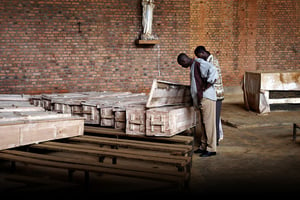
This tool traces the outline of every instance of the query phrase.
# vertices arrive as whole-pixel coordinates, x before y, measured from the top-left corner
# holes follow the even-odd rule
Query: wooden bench
[[[187,136],[178,134],[171,137],[155,137],[140,135],[131,135],[127,134],[122,130],[109,128],[94,126],[85,125],[84,128],[84,134],[87,135],[106,136],[108,136],[118,138],[124,138],[136,140],[155,141],[163,142],[168,143],[176,143],[189,145],[193,146],[194,139],[193,136]]]
[[[112,158],[112,164],[116,164],[116,158],[128,159],[137,161],[157,163],[174,166],[178,168],[178,171],[183,171],[190,174],[191,157],[187,156],[171,155],[166,154],[162,152],[142,151],[139,151],[127,149],[117,149],[103,148],[96,146],[79,144],[75,144],[60,142],[55,142],[49,141],[38,144],[34,144],[29,146],[29,150],[39,149],[44,150],[48,150],[58,152],[68,152],[85,155],[97,156],[102,163],[106,157]]]
[[[296,142],[296,133],[297,131],[296,130],[297,128],[300,129],[300,124],[294,123],[293,124],[293,141]]]
[[[86,143],[97,144],[101,146],[105,146],[105,145],[109,146],[113,149],[116,149],[120,147],[135,149],[151,150],[156,151],[168,152],[172,155],[184,155],[191,156],[191,155],[193,148],[191,145],[179,144],[171,144],[159,142],[155,142],[143,141],[128,139],[117,138],[105,137],[98,136],[82,135],[84,136],[76,137],[72,137],[65,140],[65,142],[72,142],[81,143],[85,142]]]
[[[91,160],[85,159],[80,159],[70,156],[71,155],[65,156],[48,154],[42,153],[21,151],[19,150],[2,150],[0,153],[0,159],[4,160],[11,161],[11,166],[14,171],[16,171],[16,163],[19,162],[31,165],[41,166],[48,167],[64,169],[68,169],[68,177],[71,182],[73,175],[74,171],[80,171],[84,172],[85,180],[85,186],[88,186],[90,173],[91,172],[108,174],[113,175],[122,176],[152,180],[169,182],[180,189],[180,190],[186,188],[188,183],[187,181],[189,178],[187,174],[181,171],[173,171],[162,169],[153,169],[145,168],[138,166],[131,168],[125,165],[114,165],[105,163],[95,162]]]
[[[74,171],[81,171],[85,172],[86,186],[88,183],[89,172],[94,172],[124,176],[134,177],[152,180],[165,181],[175,183],[179,189],[188,188],[191,176],[191,171],[194,140],[192,136],[177,135],[170,137],[159,137],[139,136],[125,135],[122,130],[100,127],[86,126],[84,135],[66,138],[29,145],[22,147],[18,150],[5,150],[1,152],[0,159],[11,160],[13,165],[17,162],[21,162],[29,164],[67,169],[69,173],[69,179],[72,179],[72,175]],[[137,163],[134,168],[124,164],[124,161]],[[86,161],[85,157],[92,157],[94,161]],[[106,162],[107,158],[111,158],[112,162]],[[74,156],[78,158],[71,158]]]

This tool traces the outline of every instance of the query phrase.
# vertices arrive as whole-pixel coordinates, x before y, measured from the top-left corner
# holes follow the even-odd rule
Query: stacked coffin
[[[0,150],[10,148],[51,140],[80,135],[83,135],[84,123],[84,119],[80,117],[76,117],[69,114],[61,114],[50,111],[46,111],[43,107],[32,105],[29,100],[31,96],[17,95],[5,95],[0,95]]]
[[[109,127],[124,130],[125,134],[132,135],[161,136],[172,136],[195,126],[196,124],[196,111],[193,109],[189,86],[154,79],[149,96],[143,93],[119,92],[108,92],[110,91],[98,92],[70,93],[54,94],[43,94],[39,97],[35,95],[30,101],[35,105],[41,105],[44,109],[54,111],[58,113],[66,113],[78,116],[83,117],[85,125],[91,125],[105,127]]]
[[[189,86],[154,79],[150,93],[146,105],[131,105],[126,108],[126,134],[136,135],[157,136],[164,136],[169,137],[177,134],[195,126],[196,126],[196,118],[197,114],[192,105],[192,101]]]

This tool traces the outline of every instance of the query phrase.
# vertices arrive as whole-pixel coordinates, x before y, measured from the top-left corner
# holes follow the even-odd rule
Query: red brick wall
[[[177,54],[183,49],[189,49],[189,38],[185,36],[189,31],[189,1],[183,0],[177,0],[155,1],[153,32],[158,36],[160,41],[159,45],[140,46],[135,44],[135,40],[139,38],[142,28],[141,21],[142,9],[140,0],[58,0],[54,1],[42,0],[0,0],[0,7],[0,56],[1,77],[0,84],[0,93],[28,93],[33,94],[53,92],[98,91],[108,90],[117,91],[148,92],[151,88],[152,80],[156,79],[188,83],[188,73],[177,65],[176,58]],[[80,29],[82,33],[79,33],[79,21],[81,24]]]
[[[233,0],[227,1],[209,0],[205,1],[197,0],[191,2],[191,39],[190,44],[191,48],[190,53],[192,54],[194,48],[198,45],[204,45],[212,53],[217,54],[223,73],[223,79],[225,86],[235,86],[239,85],[245,71],[251,71],[262,70],[266,71],[275,70],[300,70],[299,37],[299,2],[292,0]]]
[[[0,93],[16,93],[33,94],[57,92],[98,91],[110,90],[117,91],[146,92],[150,90],[153,79],[157,79],[189,84],[189,72],[178,65],[176,59],[179,52],[188,52],[191,56],[196,45],[205,45],[213,53],[218,53],[219,59],[223,69],[223,77],[225,86],[237,86],[245,70],[299,69],[299,21],[299,15],[296,11],[299,6],[294,0],[281,0],[241,1],[235,0],[225,1],[209,0],[205,1],[195,0],[155,0],[153,31],[159,38],[160,44],[145,46],[135,44],[135,40],[139,38],[142,29],[141,22],[141,0],[58,0],[54,1],[38,0],[0,0]]]

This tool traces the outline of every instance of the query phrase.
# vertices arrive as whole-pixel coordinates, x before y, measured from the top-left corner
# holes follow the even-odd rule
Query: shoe
[[[198,149],[193,152],[196,153],[200,153],[201,154],[205,152],[205,150],[201,150],[199,147]]]
[[[208,157],[216,155],[216,152],[211,152],[207,151],[205,152],[201,154],[200,153],[200,157]]]

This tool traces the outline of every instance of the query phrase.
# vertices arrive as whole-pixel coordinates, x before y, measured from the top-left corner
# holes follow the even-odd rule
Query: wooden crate
[[[166,107],[153,108],[146,110],[146,133],[145,131],[146,136],[165,136],[169,137],[177,134],[195,126],[196,126],[196,112],[193,106],[168,106]]]

